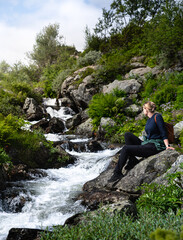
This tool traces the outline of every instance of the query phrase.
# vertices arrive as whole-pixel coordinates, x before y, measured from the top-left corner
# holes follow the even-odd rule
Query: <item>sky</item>
[[[58,23],[60,27],[59,35],[63,36],[63,41],[66,45],[75,46],[78,51],[83,51],[85,44],[85,33],[86,25],[92,31],[98,21],[98,19],[102,17],[102,8],[110,9],[111,0],[0,0],[0,62],[4,60],[9,64],[12,65],[20,61],[25,64],[27,64],[28,60],[25,54],[33,50],[33,46],[36,42],[36,37],[47,25]]]

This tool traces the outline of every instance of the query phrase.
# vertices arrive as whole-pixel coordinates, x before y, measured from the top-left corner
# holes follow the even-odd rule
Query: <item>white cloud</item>
[[[5,60],[10,64],[12,64],[19,60],[25,62],[25,53],[31,51],[35,42],[36,34],[40,32],[44,27],[49,25],[47,24],[59,23],[60,27],[60,34],[64,37],[66,45],[73,45],[79,50],[83,50],[85,42],[85,38],[84,31],[87,25],[91,30],[95,25],[99,17],[101,17],[102,13],[102,8],[97,7],[97,2],[101,4],[105,2],[105,0],[98,1],[92,0],[88,1],[89,5],[83,0],[54,0],[40,1],[30,0],[28,1],[24,1],[24,7],[30,8],[28,12],[22,12],[21,8],[19,12],[17,12],[13,15],[14,19],[12,19],[10,15],[8,23],[4,22],[3,23],[0,17],[0,61]],[[34,6],[34,11],[30,12],[31,6]]]

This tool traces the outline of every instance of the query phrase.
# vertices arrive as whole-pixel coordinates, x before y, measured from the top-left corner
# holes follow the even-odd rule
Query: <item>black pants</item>
[[[121,173],[122,169],[125,165],[128,159],[129,159],[128,165],[129,163],[129,169],[131,168],[139,162],[136,158],[135,156],[140,157],[149,157],[149,156],[157,154],[159,152],[161,152],[156,149],[156,147],[154,143],[150,143],[143,145],[141,145],[141,140],[133,134],[131,133],[125,133],[125,144],[120,153],[119,159],[114,172]]]

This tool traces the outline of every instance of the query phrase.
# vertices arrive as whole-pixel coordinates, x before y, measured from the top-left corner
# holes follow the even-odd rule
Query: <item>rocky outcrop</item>
[[[62,97],[64,97],[69,98],[72,103],[70,103],[70,106],[75,105],[73,106],[77,106],[77,108],[76,112],[78,112],[87,108],[88,106],[88,104],[92,98],[93,95],[97,93],[97,90],[95,85],[92,80],[93,80],[92,74],[85,77],[82,80],[82,73],[83,73],[89,69],[96,69],[96,66],[87,66],[89,67],[85,67],[74,72],[72,75],[65,79],[65,80],[62,85],[61,89],[61,93]]]
[[[119,156],[116,156],[106,170],[103,172],[96,178],[84,184],[83,189],[84,193],[80,197],[80,199],[83,199],[83,204],[88,206],[92,208],[99,206],[101,198],[103,202],[108,202],[113,203],[120,199],[118,198],[123,198],[134,201],[138,197],[140,193],[138,189],[143,183],[150,183],[154,181],[158,177],[164,174],[172,165],[178,159],[179,153],[175,151],[170,150],[166,150],[148,158],[141,161],[129,171],[124,170],[125,176],[115,185],[112,183],[108,183],[108,179],[112,176],[113,171]]]

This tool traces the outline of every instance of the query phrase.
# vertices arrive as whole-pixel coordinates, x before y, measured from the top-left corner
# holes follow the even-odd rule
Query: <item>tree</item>
[[[62,44],[61,43],[63,36],[59,36],[59,24],[51,24],[46,27],[44,27],[42,31],[38,34],[37,35],[36,39],[36,43],[33,47],[33,51],[30,53],[28,53],[28,57],[32,60],[41,68],[43,68],[52,64],[56,62],[59,54],[59,50]]]

